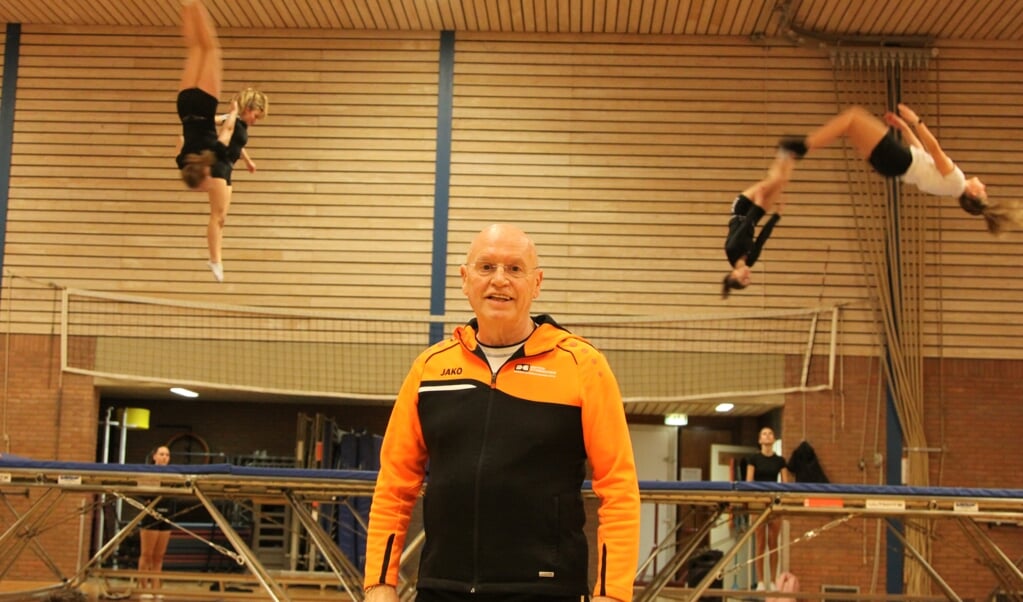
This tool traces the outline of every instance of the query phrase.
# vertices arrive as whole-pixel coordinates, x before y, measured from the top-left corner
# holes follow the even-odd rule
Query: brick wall
[[[1005,488],[1023,488],[1023,455],[1019,454],[1023,411],[1023,361],[973,360],[929,361],[926,373],[936,375],[925,380],[925,389],[928,399],[925,421],[929,447],[943,447],[944,453],[930,455],[931,483],[949,486]],[[984,601],[997,586],[991,572],[976,560],[974,550],[959,528],[952,523],[938,523],[935,543],[932,548],[934,564],[940,570],[956,576],[952,583],[960,594]],[[1018,561],[1023,555],[1023,527],[990,525],[983,530],[995,541],[1012,561]]]
[[[91,378],[70,374],[60,375],[59,338],[39,335],[16,335],[4,340],[10,352],[0,355],[4,360],[0,366],[0,423],[4,428],[1,451],[39,460],[91,461],[95,459],[98,428],[98,403]],[[72,576],[77,563],[80,507],[82,502],[91,503],[93,496],[67,495],[41,526],[40,542],[64,577]],[[29,551],[22,554],[8,574],[20,578],[55,578],[54,574],[37,555]],[[40,488],[7,493],[7,499],[19,516],[44,492]],[[0,505],[0,531],[5,531],[16,518],[6,506]],[[91,534],[92,518],[87,514],[83,530]],[[85,538],[85,553],[88,553],[89,538]]]
[[[991,360],[931,360],[925,364],[925,425],[928,447],[945,450],[930,454],[931,486],[1023,488],[1023,457],[1015,452],[1023,419],[1023,381],[1023,362]],[[877,484],[884,474],[885,392],[877,389],[879,367],[876,358],[843,358],[839,373],[844,376],[835,391],[789,398],[784,415],[786,455],[805,437],[814,447],[832,483]],[[885,591],[885,530],[873,519],[856,519],[833,526],[820,536],[796,544],[791,551],[791,570],[799,576],[804,590],[819,591],[821,584],[857,585],[866,593],[874,582],[877,591]],[[997,585],[993,574],[979,563],[974,550],[955,522],[937,521],[932,549],[932,564],[957,593],[966,598],[985,601]],[[995,525],[984,530],[1013,560],[1023,556],[1023,528]],[[829,523],[832,518],[799,518],[791,520],[791,537],[798,538]],[[882,461],[879,467],[875,461],[876,452]]]

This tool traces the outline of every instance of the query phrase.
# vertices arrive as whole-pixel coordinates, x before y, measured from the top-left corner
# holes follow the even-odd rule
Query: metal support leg
[[[889,531],[897,538],[929,575],[943,592],[950,601],[957,602],[962,602],[962,600],[941,577],[931,565],[908,541],[905,536],[894,527],[891,517],[886,517],[885,520]]]
[[[656,599],[673,575],[682,568],[707,534],[726,509],[722,504],[701,526],[697,532],[689,539],[685,546],[674,555],[644,589],[635,596],[636,602],[647,602]]]
[[[679,531],[684,527],[685,521],[691,517],[694,513],[690,510],[684,517],[676,522],[676,523],[655,546],[653,550],[649,553],[644,561],[638,567],[636,573],[638,581],[645,574],[648,567],[656,561],[658,555],[667,550],[678,547]]]
[[[714,567],[704,577],[697,585],[691,595],[690,600],[698,600],[713,582],[716,577],[729,562],[737,555],[739,551],[753,535],[761,525],[765,524],[771,515],[773,510],[773,506],[769,505],[759,517],[751,524],[749,528],[722,557]]]
[[[20,528],[32,518],[42,507],[43,503],[49,501],[50,505],[54,504],[58,500],[49,500],[49,498],[55,496],[59,499],[60,495],[60,491],[55,489],[47,489],[43,493],[24,514],[17,518],[12,524],[0,537],[0,551],[13,538]]]
[[[956,521],[968,539],[974,546],[978,553],[985,558],[990,569],[1005,591],[1016,600],[1020,598],[1019,592],[1023,592],[1023,574],[1018,567],[980,528],[971,518],[964,517]]]
[[[55,489],[48,489],[40,497],[21,517],[17,518],[7,531],[0,538],[0,556],[3,560],[3,564],[0,568],[0,580],[4,577],[13,565],[24,549],[36,537],[38,525],[50,515],[64,495],[63,491]],[[62,575],[58,574],[58,577],[63,579]]]
[[[55,576],[63,582],[66,579],[60,569],[35,537],[29,537],[28,543],[35,554],[50,570]],[[0,569],[0,579],[6,573],[20,554],[14,554],[6,553],[0,555],[2,566]],[[3,498],[4,504],[17,521],[21,516],[8,500],[6,495],[0,494],[0,498]]]
[[[116,533],[95,554],[76,574],[71,580],[71,585],[76,586],[87,580],[89,572],[104,561],[108,555],[115,551],[120,544],[136,527],[148,514],[148,512],[155,508],[162,498],[158,497],[150,501],[146,507],[146,511],[140,512],[130,521]]]
[[[314,545],[318,548],[347,593],[353,600],[360,601],[364,599],[364,592],[361,585],[362,579],[362,573],[340,551],[337,546],[323,530],[302,501],[296,498],[292,491],[285,491],[284,495],[291,507],[294,514],[305,528]]]
[[[269,574],[250,549],[208,497],[202,492],[197,484],[193,488],[193,493],[206,509],[228,539],[237,552],[249,566],[252,572],[274,602],[290,601],[290,599],[286,593],[280,586]]]

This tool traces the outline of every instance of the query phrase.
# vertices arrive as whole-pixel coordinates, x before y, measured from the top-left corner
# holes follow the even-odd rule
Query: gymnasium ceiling
[[[981,41],[1023,41],[1023,0],[205,0],[218,28],[303,28],[422,31],[604,33],[713,35],[775,38],[784,36],[810,43],[843,41],[848,38],[879,43],[939,39],[959,39]],[[1,0],[0,22],[31,24],[90,26],[177,26],[180,0]]]

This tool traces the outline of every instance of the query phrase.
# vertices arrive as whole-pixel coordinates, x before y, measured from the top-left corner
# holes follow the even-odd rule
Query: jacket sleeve
[[[638,480],[624,408],[617,382],[604,356],[590,347],[581,357],[582,413],[584,439],[593,474],[593,489],[600,500],[598,512],[596,583],[593,596],[608,596],[627,602],[631,601],[639,553],[640,521],[640,502]]]
[[[368,528],[364,587],[381,584],[397,585],[400,559],[404,546],[411,514],[421,490],[427,457],[418,415],[418,391],[422,369],[422,359],[413,365],[402,386],[392,411],[381,447],[380,467],[372,500]]]

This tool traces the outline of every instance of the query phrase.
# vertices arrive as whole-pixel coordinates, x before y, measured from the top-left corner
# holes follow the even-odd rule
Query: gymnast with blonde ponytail
[[[231,194],[228,182],[216,173],[216,165],[228,159],[228,146],[233,135],[238,115],[238,106],[234,101],[218,132],[216,111],[222,83],[222,52],[210,16],[199,0],[184,0],[182,4],[182,29],[187,49],[186,59],[177,97],[177,110],[182,126],[182,134],[179,140],[179,150],[176,160],[183,181],[189,189],[206,192],[209,200],[210,216],[207,228],[207,239],[209,255],[208,265],[216,281],[222,282],[224,277],[221,255],[222,233]]]

